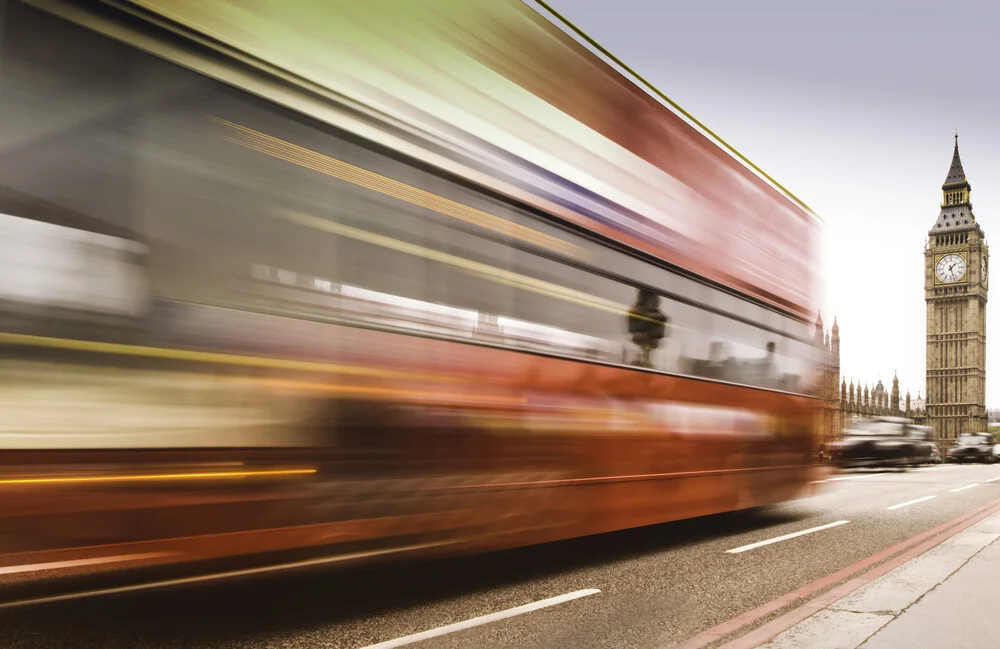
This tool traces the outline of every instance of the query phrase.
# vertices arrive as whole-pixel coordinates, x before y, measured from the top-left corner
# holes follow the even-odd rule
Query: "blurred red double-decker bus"
[[[45,567],[13,572],[12,585],[65,569],[81,571],[265,554],[272,563],[304,549],[325,561],[425,552],[469,552],[541,542],[771,504],[796,496],[814,478],[816,349],[813,342],[815,217],[803,205],[529,6],[511,1],[403,3],[398,20],[384,21],[377,4],[161,0],[109,3],[5,2],[0,77],[0,337],[3,564]]]

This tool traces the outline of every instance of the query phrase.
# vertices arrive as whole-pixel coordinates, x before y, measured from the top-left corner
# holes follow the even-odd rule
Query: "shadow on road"
[[[287,646],[277,638],[302,634],[342,622],[374,619],[389,612],[466,596],[500,586],[538,581],[558,574],[640,558],[655,553],[669,553],[711,539],[792,522],[802,517],[777,508],[731,513],[474,556],[287,574],[184,588],[149,591],[0,611],[0,647],[234,647]],[[274,638],[275,646],[265,639]]]

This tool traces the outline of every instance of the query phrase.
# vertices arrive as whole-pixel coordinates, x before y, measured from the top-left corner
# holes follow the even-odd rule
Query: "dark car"
[[[883,417],[876,419],[859,422],[844,432],[843,438],[828,445],[826,450],[833,464],[844,468],[892,466],[901,467],[914,466],[930,462],[932,457],[933,442],[929,442],[930,430],[925,427],[914,426],[910,419]]]
[[[937,444],[933,440],[932,427],[911,425],[906,425],[906,436],[914,440],[919,463],[938,464],[943,462],[941,454]]]
[[[994,443],[990,435],[986,433],[974,433],[970,434],[963,434],[959,436],[954,446],[948,449],[948,461],[957,463],[972,462],[992,463],[998,461],[993,452]]]

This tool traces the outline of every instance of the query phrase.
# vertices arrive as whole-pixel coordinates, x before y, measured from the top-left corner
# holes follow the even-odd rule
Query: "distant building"
[[[879,416],[893,416],[909,418],[922,425],[926,425],[927,421],[925,400],[918,396],[913,400],[909,392],[901,397],[898,376],[894,375],[891,390],[887,390],[880,379],[870,389],[868,383],[849,381],[841,376],[840,357],[840,330],[836,318],[829,333],[824,331],[821,315],[816,322],[815,342],[822,352],[818,396],[823,400],[818,427],[825,443],[840,437],[845,427],[849,427],[854,420]]]

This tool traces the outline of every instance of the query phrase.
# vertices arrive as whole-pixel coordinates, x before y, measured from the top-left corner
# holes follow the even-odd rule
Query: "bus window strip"
[[[567,359],[606,363],[617,366],[635,367],[627,363],[612,360],[613,355],[605,354],[601,359],[589,354],[569,353],[569,350],[555,350],[546,344],[547,349],[538,349],[534,344],[527,348],[522,345],[484,340],[484,336],[476,336],[474,326],[467,332],[435,332],[417,327],[395,325],[385,320],[374,319],[363,313],[351,313],[344,310],[294,308],[295,315],[309,319],[379,330],[404,333],[421,337],[445,339],[520,351],[530,351]],[[653,368],[651,370],[671,375],[701,378],[731,384],[763,387],[756,383],[729,381],[687,372],[669,370],[662,368]],[[737,340],[725,338],[713,341],[720,349],[728,345],[746,345]],[[316,293],[317,289],[274,282],[278,287]],[[678,356],[677,362],[685,361],[700,364],[712,363],[708,360]],[[288,307],[282,307],[278,310],[269,310],[272,314],[287,317],[293,316]],[[627,346],[618,341],[600,339],[625,351]],[[268,302],[262,300],[255,303],[255,308],[265,307]],[[282,298],[281,302],[302,304],[291,298]],[[687,327],[678,327],[695,334],[701,333]],[[567,332],[576,336],[587,337],[585,333]],[[808,379],[805,375],[795,374],[798,380]],[[802,394],[796,390],[779,390],[780,391]],[[753,364],[752,359],[743,362]],[[611,347],[604,347],[608,352]]]
[[[577,295],[577,292],[547,283],[540,283],[543,288],[550,289],[542,292],[550,296],[565,299],[567,297],[562,291],[570,291],[569,297],[577,299],[571,301],[584,303],[587,306],[596,306],[591,301],[592,297],[585,294],[581,294]],[[501,270],[489,267],[478,268],[482,265],[478,265],[474,270],[478,270],[480,274],[488,278],[495,279],[495,274]],[[598,305],[607,308],[617,306],[612,310],[618,315],[622,315],[627,314],[627,310],[624,305],[613,305],[609,303]],[[534,281],[532,278],[524,276],[517,276],[517,274],[509,274],[513,277],[517,277],[520,280],[514,284],[522,288]],[[296,283],[294,273],[290,273],[287,277],[282,277],[279,272],[278,282],[284,284],[288,284],[289,282]],[[417,246],[409,246],[409,252],[416,252],[419,254],[424,254],[434,252]],[[454,262],[463,259],[448,255],[447,261]],[[382,244],[386,243],[387,239],[383,237],[379,237],[377,241]],[[685,329],[693,332],[693,330],[676,325],[672,325],[677,329]],[[588,357],[592,354],[574,354],[574,356],[581,356]],[[526,341],[522,340],[516,347],[522,347]],[[354,232],[352,228],[350,234],[358,235],[360,232]],[[577,337],[582,336],[576,332],[570,332]],[[253,268],[254,272],[258,272],[260,266]],[[729,343],[738,343],[734,340],[730,340]],[[582,296],[589,299],[580,299]],[[552,289],[559,289],[557,292]],[[405,242],[398,242],[397,243],[402,244]],[[542,346],[547,346],[544,342]],[[626,282],[622,284],[628,285]],[[612,343],[615,341],[607,341]],[[532,288],[538,288],[537,286]]]
[[[454,266],[485,279],[584,306],[593,308],[628,317],[630,305],[621,304],[517,273],[493,267],[421,246],[341,224],[328,219],[286,210],[277,216],[307,227],[311,227],[397,250]],[[717,310],[709,308],[705,305],[684,300],[677,300],[701,311],[714,314],[759,330],[766,331],[788,338],[804,345],[811,344],[786,333],[773,330]],[[597,273],[625,286],[636,288],[635,282],[616,277],[607,273]],[[686,329],[671,322],[668,326],[674,329]],[[664,295],[658,288],[649,287],[653,293]],[[572,264],[589,272],[593,272],[584,265]],[[557,263],[564,261],[556,258]]]
[[[572,301],[582,303],[586,306],[595,306],[593,296],[553,284],[539,281],[531,277],[508,273],[512,277],[518,279],[513,285],[522,288],[529,286],[536,289],[540,288],[548,289],[541,292],[550,297],[566,299],[567,292]],[[474,270],[478,270],[478,275],[491,279],[501,270],[478,263]],[[607,303],[597,306],[614,307],[611,311],[617,315],[623,315],[627,313],[625,305],[611,303],[603,301]],[[427,253],[432,251],[419,246],[414,246],[407,244],[407,252]],[[455,262],[469,261],[449,254],[446,261]],[[287,277],[279,277],[279,282],[286,283],[293,278],[294,272]],[[379,235],[375,242],[383,244],[390,240]],[[352,229],[352,234],[365,234],[362,239],[370,238],[363,231],[353,232],[357,229]],[[697,333],[694,329],[673,325],[678,330],[682,329]],[[619,282],[624,286],[630,286],[629,282]],[[402,245],[406,242],[396,242]],[[730,340],[733,344],[738,341]],[[590,355],[585,353],[584,358]]]
[[[491,281],[530,291],[583,306],[607,311],[616,315],[630,317],[630,306],[617,303],[569,288],[477,262],[422,246],[380,235],[325,219],[292,211],[283,211],[279,216],[292,222],[407,253],[453,266]],[[693,330],[673,324],[667,324],[672,328]],[[631,286],[630,282],[622,285]]]
[[[378,297],[415,303],[422,301],[345,285],[337,285],[335,290],[328,292],[310,288],[279,283],[275,287],[295,289],[338,299],[336,307],[315,307],[325,311],[333,309],[335,314],[331,318],[344,323],[365,325],[373,323],[388,329],[430,334],[456,340],[481,340],[489,337],[502,339],[499,345],[506,348],[521,349],[536,348],[569,357],[595,358],[590,353],[598,353],[605,359],[621,356],[623,345],[617,342],[548,325],[521,320],[498,314],[493,314],[428,302],[423,302],[428,308],[451,316],[451,320],[462,320],[467,327],[451,326],[433,317],[431,313],[393,313],[391,304],[377,302]],[[497,331],[485,331],[483,317],[497,316]],[[275,297],[269,299],[302,307],[302,303],[291,297]],[[353,310],[344,306],[345,301],[362,307]],[[553,339],[561,335],[567,340],[562,345]],[[315,313],[307,309],[298,312],[308,314]],[[375,306],[370,309],[363,308],[367,303]],[[370,294],[368,301],[363,297],[364,292]],[[421,308],[414,304],[414,310]]]
[[[414,379],[422,377],[411,373],[354,366],[341,363],[332,363],[283,358],[179,348],[128,344],[0,332],[0,345],[43,348],[90,354],[94,353],[159,360],[175,360],[188,362],[289,370],[326,374],[335,373],[358,374],[366,376],[395,376]],[[544,351],[516,349],[490,342],[432,335],[425,333],[406,332],[373,324],[342,323],[334,316],[321,317],[314,313],[304,313],[298,317],[279,311],[248,311],[241,307],[189,302],[190,306],[288,319],[302,319],[314,322],[355,327],[368,330],[464,344],[575,362],[623,369],[657,375],[768,392],[812,399],[819,399],[815,394],[785,390],[777,388],[740,383],[707,377],[594,359],[563,355]]]

